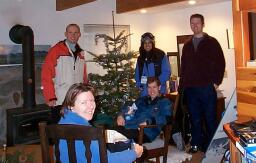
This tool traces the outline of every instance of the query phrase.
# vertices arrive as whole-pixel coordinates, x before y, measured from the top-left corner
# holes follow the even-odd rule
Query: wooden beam
[[[256,1],[254,0],[239,0],[239,10],[241,11],[243,11],[248,10],[246,11],[255,10],[256,8]]]
[[[233,24],[234,36],[234,40],[236,64],[237,67],[242,67],[246,66],[246,62],[250,60],[249,32],[248,19],[248,12],[246,11],[240,11],[239,8],[239,1],[235,0],[231,1],[233,2],[232,7],[233,5]]]
[[[56,11],[60,11],[74,7],[88,3],[95,1],[97,0],[56,0]]]
[[[145,8],[153,7],[161,5],[169,4],[174,3],[185,1],[187,0],[116,0],[116,11],[118,14],[126,12],[140,9]]]

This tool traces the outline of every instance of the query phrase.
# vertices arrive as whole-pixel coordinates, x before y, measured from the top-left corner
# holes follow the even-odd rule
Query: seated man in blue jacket
[[[147,82],[147,86],[148,96],[141,97],[136,100],[131,106],[124,106],[121,112],[117,118],[117,125],[119,126],[116,130],[126,136],[127,138],[136,140],[138,138],[139,130],[139,125],[144,125],[153,124],[158,126],[158,128],[146,128],[144,131],[144,142],[152,142],[160,133],[163,126],[168,123],[172,114],[171,105],[173,104],[168,99],[160,96],[160,88],[161,83],[157,77],[148,77]]]

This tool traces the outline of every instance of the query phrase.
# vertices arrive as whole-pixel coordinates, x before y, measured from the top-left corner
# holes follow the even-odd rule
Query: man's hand
[[[217,84],[214,84],[215,89],[216,91],[219,87]]]
[[[47,105],[50,107],[54,107],[56,104],[56,100],[52,100],[48,102],[47,101]]]
[[[125,125],[125,121],[124,117],[120,115],[120,116],[117,117],[117,125],[120,126],[124,126]]]

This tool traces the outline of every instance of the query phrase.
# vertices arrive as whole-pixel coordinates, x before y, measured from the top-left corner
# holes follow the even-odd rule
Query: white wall
[[[172,11],[150,14],[140,14],[128,13],[115,15],[115,24],[127,24],[131,26],[131,33],[134,33],[131,37],[131,46],[133,50],[138,50],[140,43],[140,36],[145,32],[150,31],[156,36],[157,46],[167,52],[177,51],[176,38],[177,35],[192,34],[189,25],[189,16],[194,13],[202,13],[205,17],[205,32],[215,37],[220,43],[225,54],[226,62],[227,78],[225,78],[220,88],[224,90],[224,94],[228,100],[235,86],[235,75],[234,50],[227,49],[226,29],[232,29],[232,6],[231,1],[195,7]],[[112,24],[112,11],[115,10],[115,0],[100,0],[84,5],[62,11],[55,11],[55,0],[0,0],[0,19],[1,25],[0,36],[0,44],[13,44],[10,40],[8,34],[11,27],[17,23],[30,26],[33,29],[35,37],[35,44],[54,44],[58,41],[64,39],[64,33],[66,25],[73,22],[78,24],[82,27],[83,24]],[[80,43],[83,43],[84,36],[82,36]],[[94,68],[90,66],[89,71]]]

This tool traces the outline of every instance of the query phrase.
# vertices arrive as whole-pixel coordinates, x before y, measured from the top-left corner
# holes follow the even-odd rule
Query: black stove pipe
[[[18,25],[16,25],[11,28],[9,32],[9,36],[12,41],[17,44],[22,44],[23,62],[23,97],[24,101],[23,106],[25,108],[31,109],[35,107],[36,104],[35,99],[35,78],[34,57],[34,37],[32,29],[28,26]]]

